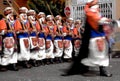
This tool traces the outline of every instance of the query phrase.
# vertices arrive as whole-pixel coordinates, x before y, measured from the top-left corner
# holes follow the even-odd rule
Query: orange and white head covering
[[[27,11],[27,15],[30,16],[35,16],[36,14],[35,10],[30,9],[30,10]]]
[[[97,4],[92,6],[91,5],[90,10],[93,12],[98,12],[99,11],[98,8],[99,10],[99,5]]]
[[[37,16],[39,17],[37,18],[45,18],[45,16],[46,16],[44,12],[39,12]]]
[[[47,15],[46,17],[47,21],[51,21],[55,18],[51,15]]]
[[[22,13],[27,13],[28,11],[29,10],[25,7],[21,7],[20,9],[19,7],[19,11],[20,15]]]
[[[11,7],[6,7],[4,10],[4,15],[7,16],[9,14],[13,13],[13,8]]]
[[[54,18],[57,20],[62,20],[62,17],[59,15],[58,15]]]
[[[94,0],[88,0],[87,3],[90,3]]]
[[[74,22],[73,18],[68,18],[67,21],[67,23],[73,23]]]
[[[101,25],[108,24],[110,24],[110,19],[106,18],[107,17],[103,17],[97,22]]]
[[[75,19],[75,24],[81,24],[83,22],[79,19],[77,19],[76,21]]]

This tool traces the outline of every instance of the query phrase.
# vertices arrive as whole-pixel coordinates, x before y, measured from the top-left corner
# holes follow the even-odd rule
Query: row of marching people
[[[67,20],[63,22],[62,19],[63,18],[59,15],[58,15],[55,17],[51,15],[47,15],[47,17],[44,12],[41,12],[37,14],[36,13],[35,11],[31,9],[29,11],[26,7],[22,7],[19,9],[19,13],[16,13],[16,15],[14,15],[15,12],[13,8],[11,7],[6,7],[4,10],[4,16],[1,15],[0,24],[0,50],[1,48],[0,55],[0,70],[4,71],[8,69],[16,71],[18,71],[18,65],[20,65],[26,68],[30,68],[33,66],[38,66],[42,64],[59,63],[65,61],[71,61],[73,57],[75,57],[79,52],[80,45],[81,41],[81,32],[84,32],[84,30],[85,29],[81,28],[81,21],[79,20],[74,21],[72,18],[68,18]]]

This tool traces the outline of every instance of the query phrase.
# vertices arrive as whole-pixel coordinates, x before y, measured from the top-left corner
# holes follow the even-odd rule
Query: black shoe
[[[55,64],[54,60],[52,58],[48,60],[50,61],[50,64]]]
[[[11,64],[11,70],[16,71],[18,71],[19,70],[16,65],[17,64]]]
[[[32,67],[29,63],[28,65],[28,61],[24,61],[23,67],[28,68],[28,69]]]
[[[42,65],[41,64],[39,60],[36,61],[37,65],[38,66]]]
[[[43,60],[40,60],[40,64],[44,66],[45,64]]]
[[[100,76],[111,77],[112,77],[112,74],[105,73],[103,74],[100,73]]]
[[[106,67],[101,66],[99,67],[100,71],[100,76],[111,77],[112,77],[112,74],[107,73],[106,69],[104,68]]]
[[[33,59],[32,64],[34,67],[38,67],[37,61],[35,59],[34,61]]]
[[[47,65],[51,64],[50,61],[50,59],[46,59],[46,63]]]
[[[3,72],[7,71],[8,70],[6,66],[0,66],[0,71]]]

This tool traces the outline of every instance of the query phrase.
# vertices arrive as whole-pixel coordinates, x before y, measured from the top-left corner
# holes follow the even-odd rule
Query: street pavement
[[[113,74],[113,76],[111,77],[105,77],[99,76],[99,71],[98,67],[94,68],[90,68],[91,70],[95,70],[93,71],[91,71],[92,76],[75,75],[71,76],[61,76],[61,74],[63,74],[66,69],[69,68],[69,67],[71,63],[64,63],[54,64],[42,66],[37,67],[33,67],[30,69],[26,69],[22,68],[18,71],[12,71],[0,72],[0,81],[120,81],[120,58],[112,58],[110,61],[110,65],[107,69],[109,72]]]

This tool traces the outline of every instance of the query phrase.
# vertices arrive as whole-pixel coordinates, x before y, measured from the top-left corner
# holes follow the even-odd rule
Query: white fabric
[[[45,41],[50,41],[51,44],[50,48],[46,49],[46,58],[54,58],[54,56],[53,52],[54,48],[53,44],[51,40],[47,40]]]
[[[22,40],[26,39],[30,40],[27,38],[21,38],[19,39],[20,43],[20,53],[18,55],[18,60],[21,61],[29,60],[30,58],[30,47],[29,48],[26,48],[24,44],[24,41]],[[30,42],[29,41],[29,46],[30,46]]]
[[[36,51],[31,52],[30,55],[30,59],[37,60],[38,60],[38,58],[39,52],[35,50]]]
[[[39,47],[39,50],[38,53],[39,51],[38,58],[37,60],[41,60],[46,58],[45,47],[45,39],[43,38],[41,39],[44,39],[44,45],[41,47]]]
[[[74,46],[75,56],[78,56],[80,48],[81,47],[77,48]]]
[[[17,63],[17,53],[14,53],[14,47],[13,47],[9,49],[5,47],[5,44],[4,47],[4,51],[3,49],[4,54],[2,58],[0,60],[1,60],[0,65],[4,65],[2,66],[6,65],[5,66],[13,63]],[[12,37],[5,37],[7,38],[14,38]],[[14,40],[15,39],[13,39],[13,40]],[[4,43],[4,42],[3,41],[3,43]]]
[[[82,63],[85,65],[90,66],[108,66],[109,64],[108,50],[108,45],[106,41],[105,45],[106,43],[105,48],[106,46],[105,50],[101,51],[98,51],[97,47],[96,42],[97,39],[102,39],[102,37],[96,37],[96,38],[92,38],[90,39],[89,50],[89,54],[88,58],[83,59],[81,62]],[[105,39],[105,38],[104,37],[104,39]]]
[[[30,45],[30,49],[36,48],[38,45],[34,46],[32,42],[32,38],[36,38],[36,36],[33,36],[29,37],[31,47]]]
[[[45,14],[44,12],[39,12],[38,15]]]
[[[55,54],[54,52],[55,57],[62,57],[63,53],[63,48],[59,48],[58,43],[58,41],[63,41],[61,40],[54,40],[55,50]]]
[[[73,48],[72,44],[70,40],[63,40],[66,41],[70,41],[70,46],[68,48],[64,48],[64,54],[63,58],[72,58],[72,54]]]
[[[4,11],[11,10],[12,10],[12,7],[6,7],[4,10]]]
[[[22,7],[18,9],[21,10],[25,11],[26,14],[28,11],[29,10],[25,7]]]
[[[105,24],[109,24],[111,22],[108,22],[108,18],[104,17],[103,17],[97,22],[102,25]]]
[[[38,50],[34,50],[36,51],[32,51],[30,54],[30,59],[34,59],[37,60],[38,58],[39,53]],[[33,36],[29,37],[30,39],[30,45],[31,43],[30,49],[34,49],[34,48],[38,47],[38,42],[36,46],[34,46],[32,42],[32,38],[36,38],[36,36],[31,37]]]
[[[120,27],[120,20],[116,20],[117,26],[119,29]]]
[[[94,0],[88,0],[87,3],[89,3],[93,1]]]
[[[89,8],[94,9],[100,8],[99,7],[99,5],[95,4],[97,5],[94,5]]]

